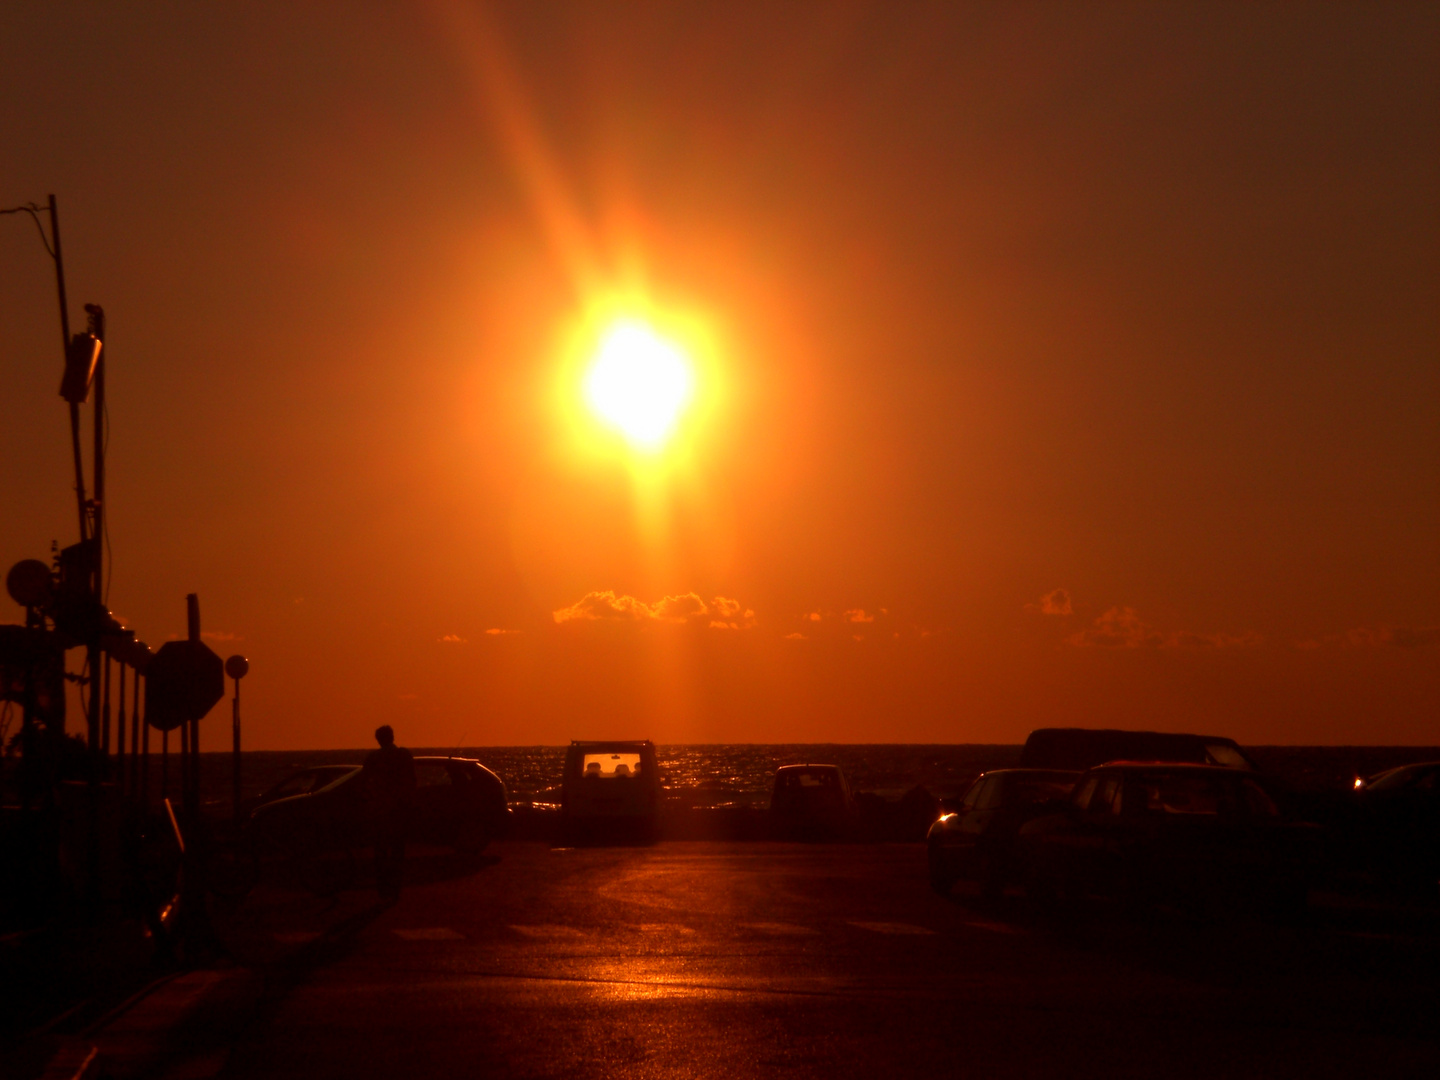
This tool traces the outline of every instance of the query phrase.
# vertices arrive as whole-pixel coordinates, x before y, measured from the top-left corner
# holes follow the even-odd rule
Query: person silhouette
[[[374,732],[379,748],[368,755],[363,764],[362,773],[373,832],[376,886],[381,898],[393,902],[399,899],[403,875],[405,835],[417,785],[413,757],[409,750],[395,745],[393,728],[384,724]]]

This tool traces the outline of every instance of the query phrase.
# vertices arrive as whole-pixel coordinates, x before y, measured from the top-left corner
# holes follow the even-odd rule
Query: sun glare
[[[694,394],[694,374],[689,359],[678,345],[658,334],[647,324],[634,320],[622,320],[612,325],[602,336],[583,382],[584,397],[590,408],[601,421],[619,431],[632,444],[645,450],[657,450],[669,437]]]

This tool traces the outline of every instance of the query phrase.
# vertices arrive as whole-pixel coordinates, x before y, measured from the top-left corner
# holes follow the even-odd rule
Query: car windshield
[[[781,785],[787,788],[832,788],[838,786],[838,776],[833,770],[797,770],[781,774],[780,780]]]
[[[1372,791],[1396,790],[1408,786],[1419,770],[1418,766],[1411,765],[1393,768],[1377,775],[1369,780],[1365,786],[1365,790]]]
[[[1205,748],[1207,755],[1212,763],[1227,767],[1249,769],[1252,765],[1236,748],[1223,744],[1207,744]]]
[[[639,753],[593,753],[584,755],[582,766],[582,775],[586,778],[610,779],[635,775],[641,771],[641,759]]]

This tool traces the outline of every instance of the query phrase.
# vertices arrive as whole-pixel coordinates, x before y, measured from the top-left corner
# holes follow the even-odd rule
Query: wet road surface
[[[928,890],[920,845],[663,844],[650,848],[551,849],[536,843],[496,844],[478,864],[430,852],[412,860],[412,884],[394,908],[380,908],[362,891],[299,917],[281,907],[241,918],[248,949],[270,948],[263,992],[244,1028],[207,1071],[228,1077],[456,1077],[1333,1076],[1368,1074],[1382,1061],[1387,1076],[1440,1076],[1440,954],[1435,937],[1406,926],[1394,932],[1325,919],[1301,928],[1242,922],[1201,926],[1161,915],[1135,923],[1102,911],[1076,929],[1036,922],[1015,898],[993,911]]]

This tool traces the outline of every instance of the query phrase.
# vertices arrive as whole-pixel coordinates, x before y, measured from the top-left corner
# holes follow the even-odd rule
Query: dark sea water
[[[838,764],[856,789],[895,799],[919,785],[940,799],[960,794],[980,771],[1017,764],[1020,745],[984,744],[710,744],[656,746],[667,797],[683,805],[767,807],[775,770],[782,765],[805,762]],[[1410,761],[1440,760],[1440,747],[1339,747],[1263,746],[1245,748],[1263,769],[1299,791],[1344,791],[1357,775],[1364,776]],[[512,803],[557,804],[565,746],[412,748],[416,754],[453,755],[478,759],[504,778]],[[253,751],[242,754],[242,797],[257,795],[292,772],[317,765],[361,762],[368,749],[311,751]],[[231,765],[229,753],[202,754],[202,799],[217,811],[230,807]],[[152,764],[153,783],[158,783],[158,762]],[[172,761],[171,784],[175,784],[175,765]]]

